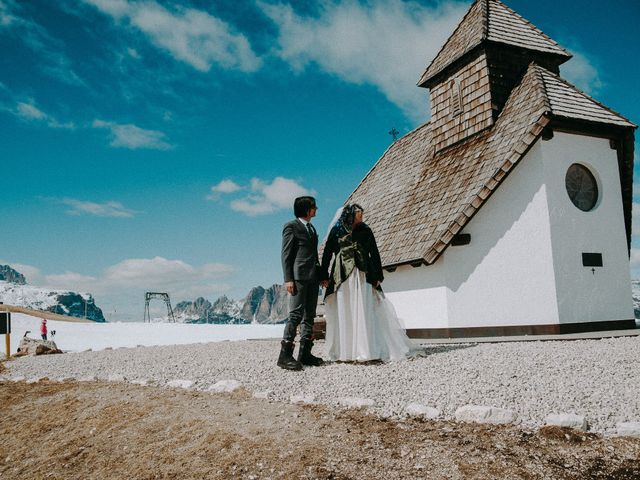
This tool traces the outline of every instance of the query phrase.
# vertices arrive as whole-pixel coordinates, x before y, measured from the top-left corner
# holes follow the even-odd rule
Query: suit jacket
[[[282,266],[285,282],[297,280],[307,281],[312,280],[319,281],[319,276],[320,268],[318,254],[318,236],[314,229],[313,235],[309,235],[307,228],[300,220],[296,219],[286,223],[283,228],[282,239]]]

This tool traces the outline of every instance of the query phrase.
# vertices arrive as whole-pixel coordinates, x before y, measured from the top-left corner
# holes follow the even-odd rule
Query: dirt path
[[[355,411],[330,410],[324,407],[283,404],[252,398],[245,393],[223,395],[114,383],[54,382],[42,381],[35,384],[0,382],[0,478],[24,479],[171,479],[232,478],[255,479],[466,479],[512,478],[589,479],[640,479],[640,439],[607,438],[550,428],[535,432],[516,427],[486,426],[448,422],[386,421]]]

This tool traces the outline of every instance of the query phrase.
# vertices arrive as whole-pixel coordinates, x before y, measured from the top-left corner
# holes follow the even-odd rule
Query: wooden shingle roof
[[[632,122],[590,97],[588,95],[558,76],[538,66],[537,70],[541,76],[544,83],[546,92],[549,100],[552,113],[556,116],[586,121],[617,125],[627,127],[637,127]]]
[[[426,123],[391,145],[347,200],[361,204],[365,209],[366,221],[375,233],[384,267],[410,263],[433,264],[506,176],[523,157],[555,115],[624,127],[635,127],[632,123],[598,103],[540,66],[531,64],[518,86],[512,92],[494,126],[451,147],[435,153],[431,141],[431,125]]]
[[[454,62],[486,41],[495,42],[554,55],[565,61],[572,57],[570,53],[532,24],[498,0],[476,0],[450,37],[423,73],[417,84],[422,86]]]

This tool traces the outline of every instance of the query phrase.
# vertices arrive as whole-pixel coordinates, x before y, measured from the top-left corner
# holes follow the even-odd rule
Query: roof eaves
[[[551,75],[566,86],[574,90],[581,95],[596,104],[610,113],[616,116],[629,123],[629,127],[636,129],[638,126],[622,115],[598,101],[577,87],[561,77],[549,71],[538,65],[536,65],[538,69],[544,70],[545,73]],[[541,71],[537,72],[542,79],[543,83],[545,86],[545,93],[547,86]],[[551,109],[549,110],[553,113]]]
[[[457,70],[462,66],[467,64],[470,60],[476,58],[481,52],[483,47],[488,41],[484,40],[483,39],[466,50],[452,61],[435,71],[423,82],[419,86],[429,88],[440,81],[442,77],[446,77]]]
[[[550,120],[547,112],[543,112],[536,122],[532,124],[526,133],[514,147],[502,164],[491,177],[477,192],[469,203],[463,206],[458,214],[446,229],[444,233],[431,245],[424,255],[425,262],[429,265],[433,264],[442,254],[450,244],[454,236],[463,229],[492,194],[504,180],[514,167],[526,154],[548,124]]]
[[[383,265],[383,269],[387,269],[388,270],[397,268],[401,266],[410,265],[415,267],[427,264],[424,258],[419,257],[417,258],[400,261]]]

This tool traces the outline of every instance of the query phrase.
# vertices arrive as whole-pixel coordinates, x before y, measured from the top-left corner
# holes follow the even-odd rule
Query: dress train
[[[366,281],[365,273],[355,267],[348,278],[339,286],[338,290],[325,299],[326,335],[326,344],[328,359],[342,361],[401,360],[416,353],[416,349],[400,324],[393,305],[383,294]]]

